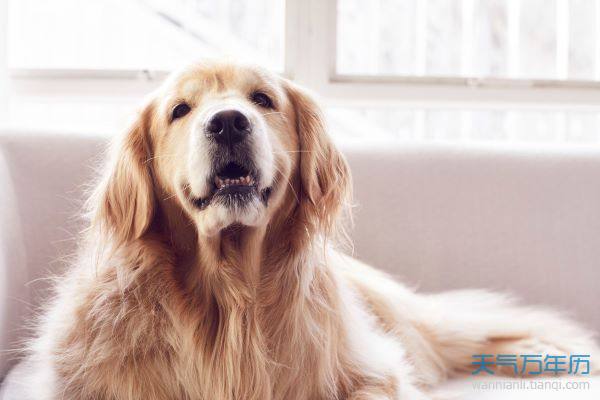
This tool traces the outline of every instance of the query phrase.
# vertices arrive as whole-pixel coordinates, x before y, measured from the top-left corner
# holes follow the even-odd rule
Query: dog
[[[6,393],[19,393],[18,399],[159,399],[263,400],[340,399],[355,400],[432,399],[434,387],[448,377],[472,371],[473,354],[599,354],[591,332],[556,312],[518,305],[506,296],[480,291],[459,291],[437,294],[419,294],[344,253],[343,245],[351,201],[351,179],[348,165],[328,135],[321,109],[306,89],[257,67],[205,61],[174,73],[147,101],[135,122],[115,144],[111,157],[87,204],[89,225],[82,237],[77,259],[67,273],[57,280],[54,297],[41,313],[34,338],[29,342],[22,361],[6,381]],[[502,374],[514,374],[513,368],[489,367]],[[599,371],[592,355],[592,370]]]

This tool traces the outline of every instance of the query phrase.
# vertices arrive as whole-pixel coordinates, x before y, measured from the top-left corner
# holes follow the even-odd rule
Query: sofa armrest
[[[21,335],[23,319],[27,312],[29,301],[29,290],[26,284],[28,280],[28,271],[26,267],[25,252],[23,242],[21,226],[14,187],[5,154],[0,150],[0,212],[0,355],[0,378],[5,374],[14,359],[13,355],[18,340]]]

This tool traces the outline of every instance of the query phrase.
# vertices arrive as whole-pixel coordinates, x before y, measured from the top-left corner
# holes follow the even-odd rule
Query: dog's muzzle
[[[271,192],[270,188],[259,190],[261,177],[260,172],[256,167],[255,156],[252,144],[253,127],[248,117],[238,110],[232,109],[217,112],[206,123],[204,133],[210,144],[210,150],[212,161],[212,169],[208,184],[212,189],[208,197],[194,200],[194,204],[201,209],[205,208],[212,203],[217,202],[226,206],[243,206],[255,198],[259,198],[266,205]]]

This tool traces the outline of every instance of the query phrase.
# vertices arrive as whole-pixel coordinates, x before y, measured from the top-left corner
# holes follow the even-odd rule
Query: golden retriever
[[[462,291],[437,294],[418,294],[336,249],[351,196],[351,177],[345,160],[328,136],[320,108],[306,91],[285,79],[253,67],[215,63],[193,65],[171,76],[150,98],[137,120],[116,145],[113,157],[89,202],[90,223],[76,263],[56,284],[56,294],[40,318],[38,330],[18,371],[8,379],[8,385],[22,385],[24,396],[36,399],[129,399],[282,400],[319,399],[378,400],[431,398],[431,388],[449,376],[472,370],[473,354],[599,354],[591,335],[575,323],[553,312],[516,306],[505,297],[481,291]]]

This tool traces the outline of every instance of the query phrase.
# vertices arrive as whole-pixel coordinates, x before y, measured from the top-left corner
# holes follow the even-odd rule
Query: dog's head
[[[115,159],[93,200],[96,221],[122,241],[138,239],[150,229],[160,210],[174,203],[181,214],[193,222],[200,236],[213,236],[231,226],[266,226],[275,219],[293,218],[310,230],[328,230],[334,226],[337,215],[349,193],[349,177],[346,163],[327,135],[320,109],[306,92],[288,81],[261,69],[234,65],[208,64],[193,66],[171,76],[153,96],[117,147]]]

